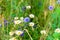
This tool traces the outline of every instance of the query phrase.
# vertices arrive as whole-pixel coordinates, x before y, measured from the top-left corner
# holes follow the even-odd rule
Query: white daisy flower
[[[60,33],[60,28],[57,28],[55,31],[55,32]]]
[[[10,39],[8,40],[18,40],[14,37]]]
[[[16,29],[15,34],[19,36],[20,35],[24,32],[22,31],[17,30]]]
[[[25,18],[21,17],[20,16],[20,20],[23,20]]]
[[[13,18],[16,20],[19,18],[17,17]]]
[[[26,9],[31,9],[31,8],[30,4],[29,6],[26,6]]]
[[[29,26],[34,26],[34,24],[35,23],[31,22],[30,21]]]
[[[13,36],[14,34],[14,32],[12,31],[8,33],[10,34],[8,35]]]
[[[34,14],[30,14],[29,16],[30,18],[34,18]]]
[[[19,20],[14,20],[15,25],[16,24],[20,24],[22,22]]]
[[[24,18],[22,17],[20,17],[20,19],[23,23]]]
[[[46,30],[41,30],[40,33],[46,35]]]

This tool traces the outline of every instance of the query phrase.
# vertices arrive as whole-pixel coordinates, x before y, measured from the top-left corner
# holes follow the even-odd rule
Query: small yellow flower
[[[30,14],[29,16],[30,18],[34,18],[34,14]]]
[[[30,21],[29,26],[34,26],[34,24],[35,23],[31,22]]]

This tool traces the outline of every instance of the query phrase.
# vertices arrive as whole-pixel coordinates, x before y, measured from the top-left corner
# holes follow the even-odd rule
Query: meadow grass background
[[[11,37],[9,36],[9,32],[14,30],[24,30],[24,29],[27,29],[32,38],[33,38],[33,40],[56,40],[57,37],[60,40],[60,34],[54,33],[54,30],[59,27],[60,28],[60,5],[56,3],[56,0],[55,0],[55,8],[52,11],[48,9],[48,6],[50,6],[50,1],[49,0],[0,0],[0,24],[2,24],[2,26],[0,27],[0,40],[9,40]],[[35,18],[33,19],[33,22],[36,24],[36,27],[34,28],[34,31],[32,31],[31,27],[28,26],[27,27],[25,23],[21,24],[21,26],[20,25],[14,25],[13,20],[14,20],[14,17],[18,16],[19,18],[23,16],[23,17],[27,17],[29,14],[31,14],[31,13],[35,15]],[[21,36],[17,36],[15,35],[15,36],[18,40],[32,40],[30,39],[29,35],[27,35],[28,34],[27,32],[24,32],[24,36],[22,37]],[[47,30],[47,36],[44,35],[41,35],[41,33],[40,32],[41,30]],[[32,7],[31,9],[27,10],[27,9],[23,9],[23,7],[27,6],[27,5],[31,5]],[[4,24],[4,20],[7,20],[8,22],[6,25]],[[16,26],[14,27],[14,26]],[[21,26],[23,26],[21,27]]]

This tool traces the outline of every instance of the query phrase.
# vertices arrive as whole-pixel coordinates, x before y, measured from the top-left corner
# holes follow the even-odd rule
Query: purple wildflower
[[[29,16],[28,18],[27,16],[25,19],[24,17],[24,22],[29,22],[30,20]]]
[[[9,23],[8,22],[7,20],[4,20],[4,24],[5,26]]]
[[[48,6],[49,10],[53,10],[53,6],[49,6],[49,8]]]
[[[24,36],[24,31],[21,35],[20,33],[20,36]]]
[[[4,23],[7,23],[7,20],[4,20]]]

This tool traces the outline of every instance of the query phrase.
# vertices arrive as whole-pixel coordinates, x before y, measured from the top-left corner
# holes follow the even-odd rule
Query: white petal
[[[30,14],[29,16],[30,18],[34,18],[34,14]]]
[[[29,26],[34,26],[34,24],[35,23],[31,22],[30,21]]]
[[[31,9],[31,6],[26,6],[26,9]]]
[[[13,18],[17,20],[19,18],[17,17]]]

